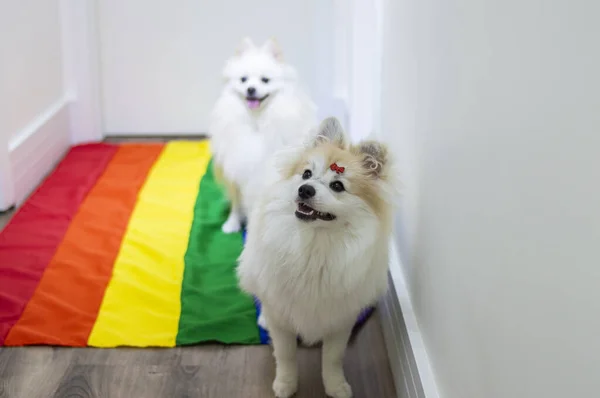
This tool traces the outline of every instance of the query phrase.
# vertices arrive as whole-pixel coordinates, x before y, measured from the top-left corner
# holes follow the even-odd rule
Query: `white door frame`
[[[63,50],[63,63],[65,90],[70,101],[71,142],[75,144],[100,141],[104,138],[102,119],[100,83],[100,63],[98,21],[98,0],[61,0],[61,15]]]

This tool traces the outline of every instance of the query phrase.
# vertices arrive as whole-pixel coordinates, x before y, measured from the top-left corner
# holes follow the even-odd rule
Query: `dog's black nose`
[[[254,96],[256,92],[256,89],[253,87],[248,87],[247,90],[247,94],[250,96]]]
[[[300,198],[304,199],[308,199],[314,196],[315,196],[316,192],[314,187],[311,185],[305,184],[301,186],[300,186],[298,190],[298,194]]]

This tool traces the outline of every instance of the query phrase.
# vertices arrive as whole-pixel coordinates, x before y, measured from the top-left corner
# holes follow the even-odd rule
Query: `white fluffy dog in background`
[[[263,46],[257,47],[250,39],[245,38],[234,56],[227,61],[224,71],[226,83],[213,111],[209,132],[215,165],[215,174],[226,189],[231,208],[227,221],[223,224],[222,229],[226,234],[239,231],[245,218],[252,208],[258,192],[256,188],[263,180],[263,172],[268,158],[275,151],[285,146],[301,143],[309,130],[316,122],[316,107],[310,99],[298,86],[295,69],[283,61],[282,53],[275,40],[268,40]]]
[[[298,377],[296,358],[297,335],[307,343],[323,342],[322,375],[326,393],[333,398],[347,398],[352,396],[351,388],[345,378],[342,364],[347,342],[359,313],[376,302],[387,290],[388,251],[393,209],[397,190],[393,165],[385,145],[375,141],[367,141],[354,145],[349,145],[338,121],[332,117],[322,123],[315,137],[304,146],[278,154],[274,161],[275,179],[260,191],[261,197],[249,220],[247,241],[237,271],[241,288],[260,299],[264,316],[260,321],[270,331],[276,363],[276,376],[272,387],[277,397],[284,398],[292,396],[297,391]]]

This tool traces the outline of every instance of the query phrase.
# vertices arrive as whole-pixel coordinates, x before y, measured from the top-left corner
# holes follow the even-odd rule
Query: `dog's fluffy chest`
[[[387,281],[386,260],[385,250],[374,246],[364,247],[349,254],[345,242],[336,242],[335,237],[316,238],[306,246],[294,240],[294,236],[280,236],[277,242],[262,241],[245,251],[239,271],[241,285],[260,299],[268,312],[268,317],[276,317],[275,321],[297,332],[308,342],[317,341],[344,325],[351,325],[360,311],[373,303],[385,289]]]
[[[343,264],[335,264],[329,261],[319,264],[313,261],[299,261],[292,263],[284,263],[279,266],[273,263],[265,266],[265,273],[272,276],[262,287],[265,303],[273,312],[277,313],[278,321],[283,322],[297,331],[305,340],[316,341],[345,323],[352,322],[362,306],[360,298],[352,296],[351,291],[347,291],[344,287],[344,276],[338,273]]]

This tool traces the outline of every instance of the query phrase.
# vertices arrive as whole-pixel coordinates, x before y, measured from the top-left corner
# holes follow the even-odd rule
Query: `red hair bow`
[[[345,169],[344,167],[340,167],[335,163],[334,163],[330,165],[330,169],[333,171],[334,171],[339,174],[343,173]]]

